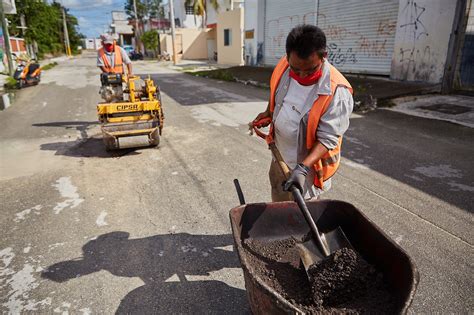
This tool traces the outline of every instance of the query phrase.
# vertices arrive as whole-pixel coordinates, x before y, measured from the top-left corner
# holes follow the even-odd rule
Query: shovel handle
[[[308,209],[304,199],[299,189],[293,185],[291,188],[291,191],[295,200],[305,219],[310,228],[310,230],[317,245],[321,252],[325,257],[329,256],[329,251],[322,241],[317,227]],[[288,180],[290,176],[290,172],[289,168],[282,158],[281,154],[275,144],[270,142],[269,147],[274,157],[278,164],[281,171],[285,177],[286,180]]]
[[[281,155],[281,154],[275,144],[276,143],[270,143],[269,145],[269,149],[270,149],[278,165],[280,170],[284,176],[286,180],[288,180],[291,172],[288,166],[284,161]]]
[[[314,241],[325,257],[329,256],[329,251],[325,245],[322,241],[317,227],[308,209],[304,199],[301,193],[298,188],[293,185],[291,188],[294,198],[306,221],[310,228],[310,230],[313,236]]]

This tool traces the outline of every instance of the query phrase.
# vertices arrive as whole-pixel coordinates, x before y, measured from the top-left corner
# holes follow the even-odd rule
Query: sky
[[[79,24],[79,32],[83,34],[88,38],[92,38],[97,37],[106,30],[111,22],[111,11],[123,11],[125,0],[56,0],[62,3],[66,8],[70,10],[69,13],[77,17]]]

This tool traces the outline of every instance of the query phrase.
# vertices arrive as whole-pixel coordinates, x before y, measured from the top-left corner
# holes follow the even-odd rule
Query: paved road
[[[0,312],[15,313],[30,311],[41,313],[66,312],[87,314],[96,313],[249,313],[239,261],[233,250],[227,211],[238,204],[231,179],[239,177],[248,202],[269,201],[267,173],[270,156],[262,141],[246,135],[246,123],[264,108],[267,91],[237,84],[192,77],[153,63],[141,62],[134,65],[137,73],[152,73],[162,88],[166,122],[161,146],[157,149],[127,150],[110,154],[104,151],[95,114],[95,104],[99,101],[97,72],[91,54],[62,63],[46,73],[40,86],[19,91],[13,106],[0,114],[0,145],[1,149],[0,182]],[[470,312],[474,311],[473,290],[473,241],[474,169],[472,164],[474,132],[469,128],[379,110],[362,116],[354,114],[343,149],[345,157],[340,172],[335,176],[334,189],[325,197],[346,200],[356,205],[414,258],[422,278],[410,312]]]

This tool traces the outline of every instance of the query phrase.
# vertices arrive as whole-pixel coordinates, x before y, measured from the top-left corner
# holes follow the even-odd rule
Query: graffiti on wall
[[[420,39],[421,36],[429,36],[427,29],[422,21],[422,17],[426,10],[426,7],[421,6],[414,0],[408,0],[405,6],[402,11],[402,15],[404,15],[407,19],[407,23],[401,24],[399,28],[405,29],[403,28],[408,28],[409,32],[413,34],[413,40]]]
[[[328,59],[333,64],[341,66],[355,64],[363,57],[388,57],[387,46],[388,39],[394,37],[396,29],[396,20],[388,19],[381,19],[376,22],[376,36],[368,36],[356,30],[352,30],[328,20],[325,14],[314,12],[310,12],[303,15],[297,15],[285,16],[270,20],[266,24],[265,44],[269,46],[270,57],[277,58],[281,57],[281,53],[285,51],[286,38],[288,34],[288,30],[299,24],[313,24],[317,17],[318,25],[325,33],[328,39]]]
[[[403,76],[403,79],[414,79],[422,81],[430,81],[430,75],[433,71],[435,66],[431,61],[432,55],[430,46],[426,46],[423,48],[408,48],[406,49],[400,48],[399,55],[399,61],[401,65],[401,72]]]
[[[395,71],[397,79],[429,81],[432,74],[435,69],[435,62],[433,62],[433,55],[431,47],[424,40],[429,37],[429,33],[424,21],[427,15],[427,7],[421,4],[420,1],[412,0],[407,0],[401,12],[401,22],[399,27],[403,32],[403,41],[396,57],[397,67]]]
[[[355,63],[357,62],[356,55],[353,51],[352,48],[347,48],[346,50],[342,50],[342,48],[338,48],[338,44],[332,43],[328,45],[328,59],[331,64],[339,66],[343,66],[347,63]]]

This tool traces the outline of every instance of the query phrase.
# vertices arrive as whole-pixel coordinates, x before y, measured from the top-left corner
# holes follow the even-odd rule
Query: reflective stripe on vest
[[[120,74],[124,72],[123,66],[123,62],[121,52],[117,45],[114,45],[114,67],[111,66],[108,58],[103,47],[99,50],[100,57],[101,57],[104,63],[104,66],[108,72],[119,73],[121,73]]]
[[[331,95],[319,95],[312,107],[309,113],[306,140],[306,146],[307,150],[311,150],[314,146],[317,140],[317,131],[320,119],[326,111],[332,100],[337,87],[342,86],[349,89],[352,94],[352,88],[350,84],[347,80],[337,69],[330,65],[330,73]],[[314,185],[322,190],[324,182],[336,173],[340,163],[340,153],[342,142],[342,137],[340,137],[338,144],[333,150],[329,150],[322,158],[313,165],[313,170],[315,174],[314,179]],[[279,62],[273,71],[270,83],[271,94],[270,95],[270,112],[273,114],[275,106],[275,98],[279,83],[285,71],[289,66],[285,55]],[[273,122],[270,127],[270,133],[267,142],[273,142],[274,129]]]

